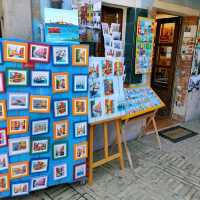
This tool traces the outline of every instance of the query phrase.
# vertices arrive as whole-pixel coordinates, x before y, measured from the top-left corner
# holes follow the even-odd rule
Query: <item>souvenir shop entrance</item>
[[[152,78],[151,83],[152,87],[162,100],[165,103],[166,107],[160,110],[157,117],[170,117],[171,115],[173,106],[172,105],[173,94],[175,74],[176,60],[177,54],[178,40],[180,32],[180,25],[181,17],[171,17],[167,16],[167,18],[161,18],[157,19],[156,38],[155,36],[154,53],[152,73]]]

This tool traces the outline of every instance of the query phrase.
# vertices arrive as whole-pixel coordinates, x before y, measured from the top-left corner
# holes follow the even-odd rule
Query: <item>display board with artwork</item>
[[[88,149],[87,138],[88,130],[87,126],[88,120],[88,97],[87,99],[88,87],[87,81],[88,73],[88,46],[75,43],[50,44],[46,43],[34,43],[23,41],[1,40],[0,79],[0,180],[0,198],[4,197],[24,195],[30,192],[46,188],[55,185],[65,183],[71,183],[86,177],[86,161]]]
[[[138,74],[142,74],[151,72],[152,64],[153,49],[154,31],[154,25],[155,21],[153,19],[142,17],[138,17],[137,27],[136,46],[135,65],[135,73]]]

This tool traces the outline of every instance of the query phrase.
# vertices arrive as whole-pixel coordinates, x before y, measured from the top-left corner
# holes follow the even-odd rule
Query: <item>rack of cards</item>
[[[0,44],[1,45],[0,60],[1,64],[0,77],[0,145],[0,197],[16,196],[28,194],[29,192],[47,188],[47,187],[64,183],[71,183],[83,179],[86,175],[86,160],[88,152],[87,136],[88,132],[87,126],[88,116],[87,80],[88,74],[88,53],[89,49],[87,45],[80,45],[77,43],[61,43],[63,44],[33,43],[24,41],[2,40]]]

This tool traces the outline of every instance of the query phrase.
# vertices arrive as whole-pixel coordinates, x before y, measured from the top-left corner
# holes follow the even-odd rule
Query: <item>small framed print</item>
[[[20,138],[16,138],[10,139],[8,140],[9,152],[9,156],[19,155],[22,154],[29,153],[30,145],[30,137],[18,137]]]
[[[0,174],[0,192],[4,192],[9,190],[10,189],[9,186],[10,185],[9,180],[8,174]]]
[[[29,45],[30,51],[30,61],[35,62],[39,62],[48,63],[50,58],[50,46],[43,44],[32,43]]]
[[[0,147],[3,147],[8,145],[7,131],[7,129],[5,128],[0,128]]]
[[[87,171],[87,167],[86,163],[82,163],[74,166],[74,180],[76,180],[76,181],[81,179],[82,178],[86,177]]]
[[[3,43],[4,61],[16,62],[27,63],[28,59],[28,45],[29,44],[25,43],[10,41],[4,41]]]
[[[31,168],[31,173],[36,173],[47,172],[48,170],[48,162],[49,162],[48,158],[41,158],[39,159],[35,159],[31,160],[31,166],[30,164]]]
[[[53,92],[56,93],[68,92],[69,88],[69,82],[68,73],[64,72],[59,72],[61,73],[53,73],[52,76],[52,84]]]
[[[21,178],[27,176],[29,176],[29,162],[27,161],[24,162],[12,163],[9,164],[9,170],[10,178],[12,179],[16,179]]]
[[[69,63],[69,47],[67,46],[55,46],[51,47],[53,48],[53,64],[56,65],[68,65]]]
[[[72,48],[72,65],[75,66],[88,66],[89,51],[89,47],[86,45],[73,45]]]
[[[45,189],[47,186],[48,181],[48,177],[46,176],[40,176],[38,177],[33,177],[31,180],[31,191],[39,190],[41,189]]]
[[[50,102],[51,100],[50,96],[41,96],[35,95],[37,96],[30,96],[30,112],[39,113],[49,113],[50,111]]]
[[[67,156],[67,143],[56,143],[54,144],[53,145],[53,159],[59,159],[66,158]]]
[[[67,137],[69,133],[69,125],[68,120],[61,120],[63,121],[54,122],[54,139],[57,140],[62,139]]]
[[[74,125],[74,134],[76,138],[84,137],[87,136],[88,129],[88,125],[87,121],[84,121],[80,122],[75,122]]]
[[[32,135],[38,135],[45,134],[49,132],[50,120],[49,118],[44,118],[46,119],[32,120],[31,125],[31,131]]]
[[[4,73],[2,72],[0,72],[0,93],[6,92],[5,91],[5,82]]]
[[[12,194],[11,192],[12,197],[18,196],[25,195],[29,194],[29,182],[20,182],[16,183],[12,183],[11,188]]]
[[[72,111],[73,115],[87,115],[88,113],[88,98],[86,97],[81,97],[79,98],[73,98],[72,101]]]
[[[27,93],[9,93],[8,98],[8,109],[11,110],[25,110],[29,108],[29,94]]]
[[[28,84],[28,72],[27,70],[17,69],[7,69],[7,85],[10,86],[27,86]]]
[[[42,138],[32,139],[31,144],[31,152],[32,154],[36,154],[47,153],[49,150],[49,139],[48,137],[46,138]]]
[[[0,64],[4,63],[3,62],[3,54],[2,43],[0,43]]]
[[[5,154],[0,154],[0,171],[8,169],[8,154],[7,154],[3,153]]]
[[[18,134],[22,134],[28,132],[29,122],[28,124],[29,120],[29,117],[25,116],[25,117],[18,116],[20,117],[8,117],[7,122],[7,129],[8,135]]]
[[[53,174],[54,180],[59,180],[67,177],[67,164],[62,164],[54,166],[54,176]]]
[[[68,102],[68,100],[55,100],[54,103],[54,117],[64,117],[68,116],[68,105],[69,107]]]
[[[87,158],[88,154],[88,143],[86,142],[81,142],[83,143],[75,144],[74,147],[74,159],[77,160],[83,159]]]
[[[0,100],[0,120],[6,120],[6,112],[7,114],[6,109],[6,105],[5,100]]]
[[[38,71],[34,70],[36,71],[31,71],[31,86],[34,87],[49,87],[50,85],[50,71],[46,70],[36,70]]]
[[[87,75],[79,75],[77,74],[73,76],[73,88],[74,92],[87,92],[88,88],[88,81],[87,83],[88,78]]]

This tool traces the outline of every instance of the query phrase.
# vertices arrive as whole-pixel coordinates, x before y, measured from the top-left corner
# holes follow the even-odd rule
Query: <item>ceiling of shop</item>
[[[196,9],[200,9],[200,0],[162,0],[162,1],[170,3],[181,4],[182,5]]]

